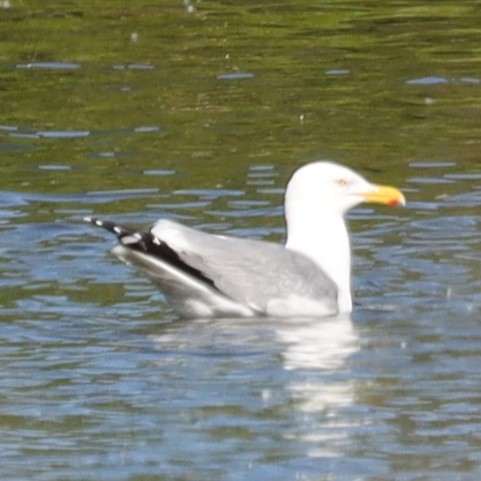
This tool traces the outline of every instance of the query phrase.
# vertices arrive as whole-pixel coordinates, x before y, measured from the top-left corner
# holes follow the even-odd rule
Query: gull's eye
[[[343,187],[345,187],[348,183],[349,182],[345,179],[342,178],[335,181],[335,182],[338,186]]]

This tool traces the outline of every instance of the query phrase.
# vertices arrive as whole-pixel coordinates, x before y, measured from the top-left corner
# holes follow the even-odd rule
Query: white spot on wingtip
[[[120,239],[120,243],[123,245],[135,244],[138,243],[139,238],[134,235],[127,235],[129,236],[125,236]]]
[[[160,239],[156,237],[153,238],[153,243],[157,245],[160,245],[161,243]]]
[[[97,219],[96,221],[95,219],[95,223],[94,221],[95,225],[96,225],[100,227],[104,226],[103,225],[103,222],[102,221]]]
[[[122,229],[120,227],[116,226],[113,229],[116,234],[120,234],[122,233]]]

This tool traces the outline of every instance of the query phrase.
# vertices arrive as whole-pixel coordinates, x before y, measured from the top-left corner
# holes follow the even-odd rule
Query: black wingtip
[[[83,218],[83,221],[97,226],[102,226],[102,222],[100,219],[88,216],[87,216]]]
[[[102,220],[98,218],[88,216],[83,218],[83,221],[91,224],[95,226],[100,227],[112,233],[120,239],[124,236],[132,234],[132,230],[124,227],[113,222],[109,221]]]
[[[142,232],[116,224],[112,222],[89,216],[85,216],[83,221],[106,230],[114,234],[121,245],[131,250],[141,252],[151,256],[159,258],[186,273],[201,280],[216,289],[214,282],[200,271],[182,260],[178,253],[163,241],[153,235],[150,231],[146,232]]]

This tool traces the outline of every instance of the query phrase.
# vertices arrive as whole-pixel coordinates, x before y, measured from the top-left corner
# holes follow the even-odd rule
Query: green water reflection
[[[385,171],[384,181],[397,179],[410,160],[425,159],[465,161],[467,166],[478,158],[480,109],[478,8],[471,2],[362,2],[284,2],[260,5],[256,2],[202,2],[185,5],[181,2],[83,2],[78,5],[22,1],[1,11],[2,51],[0,55],[2,82],[0,124],[20,129],[18,133],[0,129],[4,188],[64,192],[158,185],[159,178],[135,177],[146,169],[175,169],[189,172],[189,178],[168,182],[210,186],[237,176],[247,164],[280,164],[290,166],[320,157],[333,158],[359,168]],[[28,138],[39,131],[90,132],[85,138]],[[70,167],[66,171],[38,170],[44,163]],[[222,74],[249,73],[247,78],[222,79]],[[432,77],[443,81],[411,82]],[[52,68],[51,62],[65,63]]]

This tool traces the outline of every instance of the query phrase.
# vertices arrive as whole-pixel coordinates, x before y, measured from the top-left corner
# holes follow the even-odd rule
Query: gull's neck
[[[286,208],[287,236],[286,248],[299,252],[307,256],[317,264],[329,277],[336,284],[338,292],[338,306],[339,312],[351,312],[352,308],[351,287],[351,256],[349,236],[343,216],[339,213],[316,209],[312,211],[304,207],[303,209],[296,209],[296,213]]]

